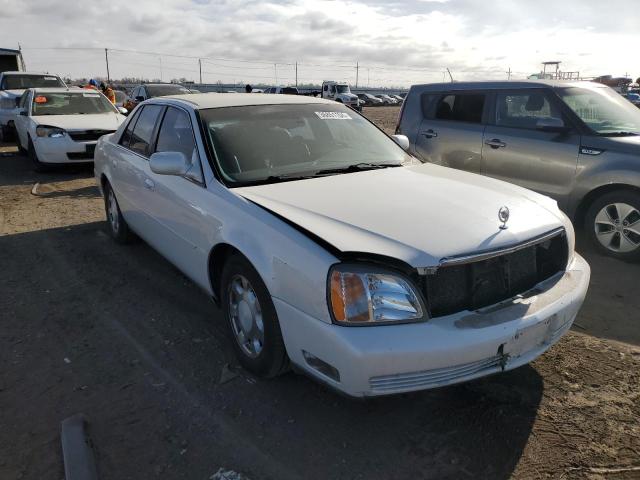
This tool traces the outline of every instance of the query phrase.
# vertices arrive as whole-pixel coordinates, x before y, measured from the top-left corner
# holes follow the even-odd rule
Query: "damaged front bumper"
[[[292,362],[308,374],[348,395],[358,397],[391,394],[433,388],[463,382],[491,374],[516,368],[532,361],[560,339],[571,326],[585,298],[590,278],[590,268],[583,258],[575,254],[567,270],[538,284],[530,291],[504,302],[472,312],[467,311],[432,319],[424,323],[355,328],[327,324],[307,315],[281,300],[274,298],[287,351]],[[333,369],[318,369],[316,360],[321,360]],[[327,371],[336,372],[328,377]]]

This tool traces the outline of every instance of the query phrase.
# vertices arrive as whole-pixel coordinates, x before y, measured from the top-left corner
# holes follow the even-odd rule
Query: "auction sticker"
[[[329,120],[345,120],[352,119],[352,118],[348,113],[342,112],[332,112],[325,111],[321,112],[314,112],[320,119]]]

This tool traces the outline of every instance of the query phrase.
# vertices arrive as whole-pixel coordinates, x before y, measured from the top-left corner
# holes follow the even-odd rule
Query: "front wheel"
[[[27,154],[33,165],[35,171],[40,173],[50,171],[51,167],[50,165],[39,161],[35,147],[30,137],[28,140],[28,145]]]
[[[589,208],[586,215],[586,227],[587,233],[593,244],[603,253],[622,260],[633,261],[640,261],[640,194],[630,191],[618,191],[606,194],[595,200]]]
[[[288,369],[288,359],[281,333],[276,311],[266,286],[253,266],[243,256],[235,255],[228,259],[223,269],[221,285],[222,306],[230,331],[236,355],[244,368],[259,376],[267,378],[275,377]]]

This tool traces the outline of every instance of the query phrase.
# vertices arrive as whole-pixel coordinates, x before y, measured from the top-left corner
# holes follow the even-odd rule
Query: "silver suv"
[[[589,238],[604,253],[626,260],[640,260],[640,109],[608,87],[592,82],[531,81],[481,82],[413,85],[403,105],[396,132],[409,138],[411,152],[425,161],[481,174],[511,182],[552,197],[576,224],[584,224]]]

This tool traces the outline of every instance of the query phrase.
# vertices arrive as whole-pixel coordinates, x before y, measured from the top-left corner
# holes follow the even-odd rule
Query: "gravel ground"
[[[593,268],[591,290],[573,329],[542,358],[518,370],[458,386],[361,402],[340,397],[302,376],[291,373],[270,381],[255,379],[237,366],[219,311],[191,282],[142,242],[124,248],[111,242],[105,231],[103,207],[89,169],[43,174],[32,173],[27,159],[18,155],[12,147],[0,149],[0,479],[60,479],[64,477],[58,427],[63,419],[80,411],[88,416],[101,479],[207,479],[221,472],[236,472],[250,479],[579,478],[640,479],[640,286],[640,267],[602,257],[577,243]],[[365,113],[387,130],[395,125],[398,108],[367,109]]]

